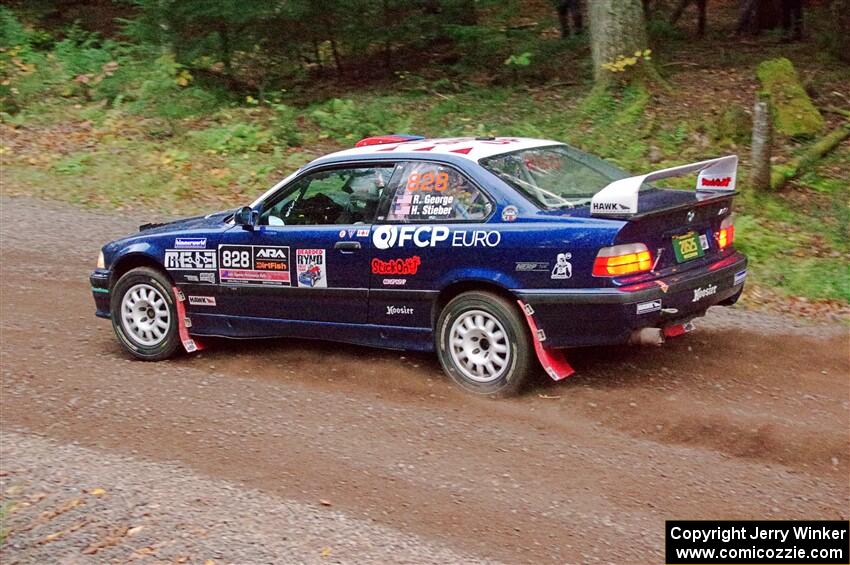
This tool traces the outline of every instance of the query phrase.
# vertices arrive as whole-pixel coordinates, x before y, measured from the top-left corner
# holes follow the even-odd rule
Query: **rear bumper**
[[[91,273],[89,278],[93,297],[95,302],[96,310],[95,315],[102,318],[110,318],[110,291],[109,287],[110,273],[108,270],[98,269]]]
[[[615,289],[535,290],[513,290],[518,298],[532,307],[537,326],[545,332],[545,346],[555,348],[626,343],[633,330],[648,327],[662,327],[683,322],[703,315],[710,306],[733,304],[739,298],[746,276],[747,258],[737,252],[707,266],[653,281]]]

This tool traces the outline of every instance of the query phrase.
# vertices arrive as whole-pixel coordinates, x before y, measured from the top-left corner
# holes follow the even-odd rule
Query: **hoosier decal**
[[[705,298],[712,295],[716,294],[718,286],[714,285],[710,285],[703,288],[702,287],[694,289],[694,293],[693,297],[692,302],[696,302]]]

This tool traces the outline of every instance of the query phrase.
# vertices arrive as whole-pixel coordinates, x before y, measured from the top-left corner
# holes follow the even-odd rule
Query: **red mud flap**
[[[190,327],[190,322],[186,315],[184,303],[185,297],[181,290],[175,286],[172,290],[176,300],[175,304],[177,313],[178,323],[178,334],[186,352],[191,353],[204,349],[204,344],[196,339],[191,338],[188,332],[188,327]]]
[[[687,323],[668,326],[663,328],[663,335],[667,338],[679,336],[692,331],[696,328],[692,322],[687,322]]]
[[[546,372],[553,380],[558,381],[562,380],[572,375],[575,371],[566,360],[562,351],[546,348],[542,345],[542,341],[546,339],[543,330],[538,329],[532,316],[534,312],[533,307],[518,300],[518,304],[524,314],[531,331],[532,336],[537,357],[540,363]]]

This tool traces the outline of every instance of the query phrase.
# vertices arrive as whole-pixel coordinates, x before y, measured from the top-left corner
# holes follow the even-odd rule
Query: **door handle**
[[[354,241],[340,241],[336,242],[334,248],[342,251],[343,252],[352,252],[361,248],[360,242]]]

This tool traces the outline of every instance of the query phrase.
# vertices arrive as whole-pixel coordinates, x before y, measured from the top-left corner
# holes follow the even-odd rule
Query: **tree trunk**
[[[614,73],[603,66],[615,62],[620,57],[632,57],[635,52],[647,49],[648,43],[643,8],[641,0],[594,0],[589,3],[591,45],[594,67],[594,75],[597,85],[607,85],[616,74],[617,78],[632,77],[643,74],[641,67],[646,68],[648,63],[639,57],[636,65],[632,66],[624,73]]]
[[[834,55],[846,62],[850,62],[850,33],[847,32],[850,30],[850,0],[832,0],[831,8],[831,24],[828,34],[828,42],[827,44]]]
[[[225,74],[229,79],[233,79],[232,53],[229,30],[226,25],[222,25],[219,30],[220,50],[224,66]]]
[[[816,165],[820,159],[830,152],[850,136],[850,122],[842,124],[807,148],[804,152],[788,164],[772,173],[771,186],[773,190],[780,190],[787,181],[795,178]]]
[[[772,138],[772,121],[769,102],[757,98],[754,106],[751,151],[752,155],[752,168],[751,183],[754,189],[761,191],[769,191],[771,184],[771,160]]]

